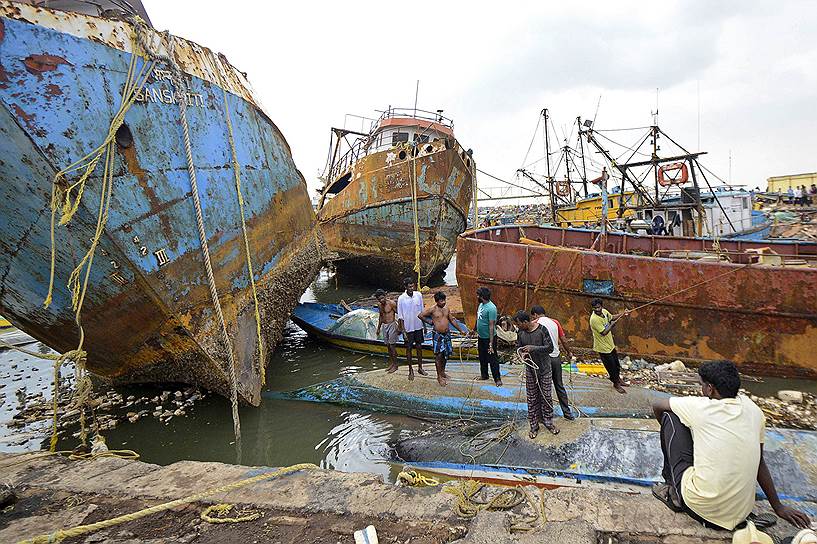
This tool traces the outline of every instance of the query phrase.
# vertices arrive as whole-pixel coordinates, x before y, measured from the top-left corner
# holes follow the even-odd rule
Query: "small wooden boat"
[[[0,327],[0,350],[1,350],[10,346],[23,346],[37,342],[37,340],[24,332],[17,329],[12,325],[7,326],[9,327]]]
[[[382,337],[377,337],[376,332],[378,313],[376,309],[354,306],[345,307],[339,304],[311,303],[300,303],[294,310],[291,317],[296,324],[308,333],[312,334],[322,341],[339,348],[361,353],[374,354],[388,354],[388,349]],[[476,340],[454,335],[452,341],[454,348],[454,357],[466,360],[477,359]],[[431,341],[431,332],[430,327],[426,333],[423,349],[424,360],[433,363],[434,357]],[[398,357],[406,357],[404,345],[400,342],[397,346]]]

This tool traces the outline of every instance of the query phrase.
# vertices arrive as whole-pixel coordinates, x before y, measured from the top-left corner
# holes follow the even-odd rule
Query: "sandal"
[[[528,434],[529,438],[533,440],[534,439],[537,437],[538,433],[538,429],[536,430],[530,430]]]
[[[777,524],[777,516],[772,513],[765,513],[757,514],[751,513],[747,516],[747,520],[753,522],[758,529],[762,529],[771,527]]]
[[[683,512],[683,507],[679,504],[677,502],[671,487],[665,483],[657,483],[652,486],[652,495],[667,506],[671,511],[678,513]]]

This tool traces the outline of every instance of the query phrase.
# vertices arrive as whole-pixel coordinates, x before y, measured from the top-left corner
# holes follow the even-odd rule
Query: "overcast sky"
[[[541,108],[549,108],[558,137],[568,132],[577,115],[592,119],[601,96],[596,129],[650,125],[657,98],[660,127],[690,150],[698,148],[700,108],[700,149],[710,153],[701,162],[727,180],[731,150],[731,182],[764,188],[767,176],[817,171],[817,1],[569,2],[443,2],[403,4],[391,2],[233,2],[143,0],[154,26],[221,52],[248,77],[268,114],[285,134],[297,165],[314,190],[326,159],[331,126],[344,126],[345,114],[376,116],[378,108],[413,106],[416,80],[420,79],[418,108],[443,111],[455,121],[455,133],[464,148],[472,148],[479,168],[509,180],[523,163]],[[527,162],[543,156],[541,140],[537,140]],[[481,175],[480,186],[498,185]]]

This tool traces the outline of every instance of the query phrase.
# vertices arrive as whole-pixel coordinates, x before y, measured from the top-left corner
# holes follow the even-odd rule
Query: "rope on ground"
[[[72,537],[77,537],[122,523],[137,520],[153,514],[169,510],[184,505],[199,501],[213,495],[225,493],[250,485],[302,470],[319,469],[316,465],[308,463],[294,465],[218,487],[208,489],[192,495],[157,505],[131,513],[93,523],[60,530],[21,541],[17,544],[55,544]]]
[[[405,485],[413,487],[432,487],[440,485],[440,481],[435,478],[426,476],[414,470],[409,470],[405,471],[401,471],[398,475],[397,480]]]
[[[217,524],[222,523],[236,523],[257,520],[263,516],[263,511],[258,511],[242,510],[236,509],[236,516],[229,518],[229,514],[236,506],[228,503],[222,503],[207,507],[200,515],[201,519],[209,523]],[[212,516],[209,514],[216,514]]]
[[[485,484],[472,480],[465,480],[444,488],[443,491],[456,497],[457,501],[454,506],[454,511],[459,517],[467,519],[474,518],[482,510],[509,510],[522,503],[526,498],[525,493],[518,487],[504,489],[486,501],[479,500],[475,497],[483,488]]]

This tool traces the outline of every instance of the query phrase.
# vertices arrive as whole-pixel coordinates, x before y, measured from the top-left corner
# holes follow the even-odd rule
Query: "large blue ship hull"
[[[250,250],[257,285],[265,353],[269,354],[279,340],[288,315],[319,266],[320,244],[306,186],[282,134],[258,106],[240,74],[221,55],[171,36],[189,93],[188,118],[193,159],[216,284],[232,344],[224,341],[209,293],[184,149],[180,113],[169,78],[170,66],[161,61],[128,113],[115,150],[110,214],[90,274],[90,283],[82,314],[88,370],[116,381],[176,381],[195,384],[227,393],[226,350],[234,351],[241,398],[258,404],[261,385],[254,306],[250,285],[224,103],[228,102],[240,172]],[[68,226],[57,226],[55,284],[52,305],[43,308],[49,281],[51,198],[54,174],[103,142],[120,102],[132,54],[130,40],[134,31],[129,23],[6,3],[0,9],[0,311],[18,327],[60,352],[75,348],[79,339],[66,280],[90,246],[97,219],[102,173],[101,164],[88,181],[79,210]]]

